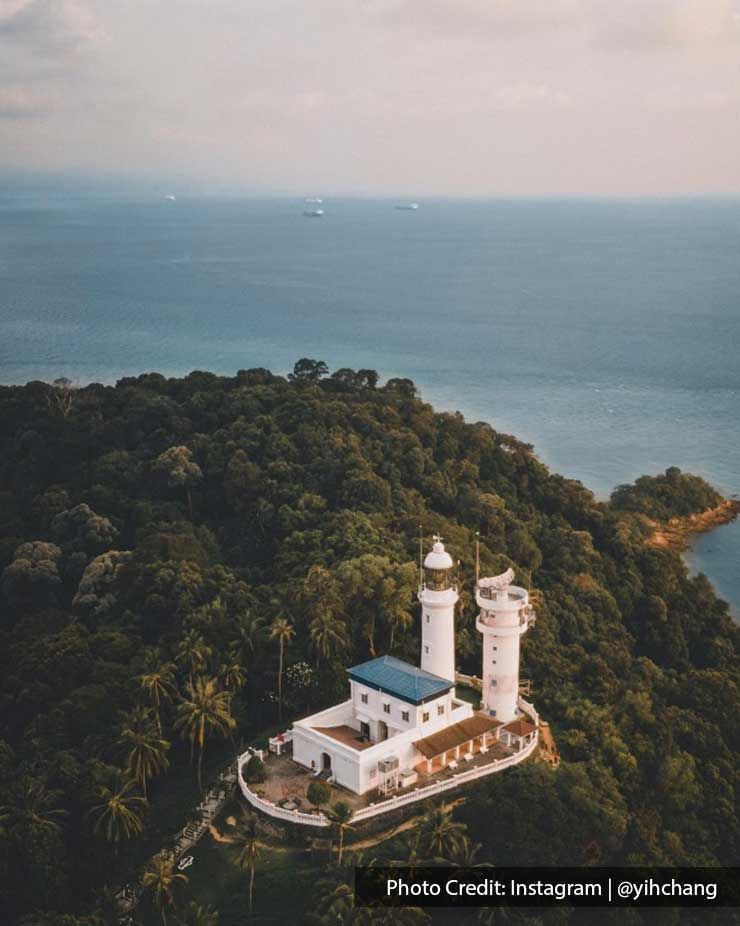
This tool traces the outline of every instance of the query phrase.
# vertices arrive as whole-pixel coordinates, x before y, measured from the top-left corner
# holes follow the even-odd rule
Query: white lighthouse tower
[[[520,638],[535,621],[535,614],[528,600],[528,593],[525,589],[511,584],[514,577],[514,571],[510,569],[496,577],[478,579],[476,585],[476,601],[480,611],[475,625],[483,636],[482,695],[482,707],[492,716],[504,723],[514,720],[518,715]]]
[[[454,613],[459,596],[453,582],[453,561],[439,537],[435,535],[433,548],[423,561],[423,569],[418,596],[421,606],[421,668],[455,684],[455,646]]]

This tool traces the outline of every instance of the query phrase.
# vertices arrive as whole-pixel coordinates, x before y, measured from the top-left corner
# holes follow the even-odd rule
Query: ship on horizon
[[[412,202],[408,203],[402,203],[396,204],[394,208],[398,210],[409,211],[415,211],[419,209],[419,204],[416,202]]]

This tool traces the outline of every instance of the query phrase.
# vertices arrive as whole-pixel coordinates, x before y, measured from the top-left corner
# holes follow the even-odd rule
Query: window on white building
[[[383,706],[383,710],[385,714],[390,714],[391,710],[391,705],[388,703],[384,703]]]
[[[422,717],[422,722],[425,723],[429,721],[430,717],[430,716],[429,712],[423,712]]]
[[[402,711],[402,720],[405,722],[409,722],[409,711]]]
[[[367,693],[363,693],[362,695],[361,693],[361,701],[364,705],[368,703],[368,695]]]
[[[491,687],[496,687],[497,685],[497,680],[495,679],[491,679]]]
[[[424,651],[427,656],[430,652],[430,648],[429,645],[425,645],[424,647]]]
[[[437,713],[439,717],[445,713],[445,705],[441,704],[437,706]]]
[[[430,622],[430,616],[428,613],[425,615],[426,619],[426,623],[429,624]]]

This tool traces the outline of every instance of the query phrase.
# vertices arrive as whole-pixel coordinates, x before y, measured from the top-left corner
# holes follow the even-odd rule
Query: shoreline
[[[650,520],[652,532],[646,540],[646,545],[659,549],[664,549],[685,554],[690,548],[690,540],[695,535],[709,532],[734,520],[740,515],[740,499],[725,499],[719,505],[688,516],[673,518],[664,523]]]

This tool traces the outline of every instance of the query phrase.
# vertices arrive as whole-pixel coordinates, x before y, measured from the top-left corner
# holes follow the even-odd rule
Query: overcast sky
[[[203,187],[269,192],[438,195],[645,194],[740,191],[740,0],[245,0],[0,0],[0,169],[78,170],[117,175],[190,178]]]

